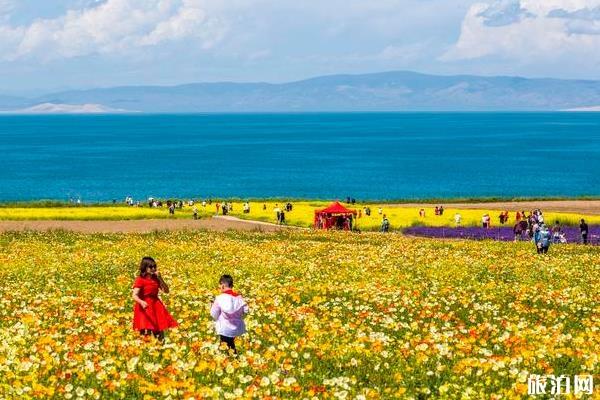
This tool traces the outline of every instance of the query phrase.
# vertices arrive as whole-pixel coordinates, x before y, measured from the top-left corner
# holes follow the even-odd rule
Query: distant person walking
[[[169,288],[158,271],[156,261],[150,257],[144,257],[140,263],[139,276],[134,280],[132,297],[135,302],[134,309],[133,328],[145,336],[151,334],[161,341],[164,341],[164,332],[166,329],[176,327],[178,324],[169,313],[164,305],[158,296],[160,290],[169,294]]]
[[[235,338],[246,332],[246,328],[243,318],[249,311],[248,306],[242,296],[233,290],[233,278],[229,275],[222,275],[219,281],[219,288],[221,292],[215,299],[210,312],[212,317],[215,322],[215,330],[220,339],[221,343],[225,343],[227,347],[237,354],[237,350],[235,344]]]
[[[278,205],[279,204],[275,204],[274,212],[276,213],[276,220],[279,224],[280,220],[280,215],[282,211],[281,210]]]
[[[521,220],[514,225],[513,230],[514,236],[514,240],[517,241],[523,239],[523,234],[527,232],[528,228],[528,226],[527,221]]]
[[[461,222],[462,218],[461,214],[457,212],[454,217],[455,224],[457,227],[461,225]]]
[[[193,209],[193,219],[196,220],[198,219],[198,210],[196,206],[194,206]]]
[[[535,231],[534,236],[534,243],[536,244],[537,254],[547,254],[551,241],[551,235],[548,229],[545,224],[541,224]]]
[[[583,244],[587,244],[588,242],[588,234],[589,230],[588,225],[583,218],[580,221],[580,225],[579,225],[582,242]]]
[[[487,213],[482,216],[482,227],[488,229],[491,227],[491,219],[489,215]]]
[[[561,238],[562,230],[560,224],[561,223],[557,220],[554,225],[552,229],[552,239],[554,244],[559,243],[561,243]]]
[[[386,215],[384,213],[383,217],[380,230],[381,232],[385,233],[389,232],[390,224],[390,223]]]
[[[285,224],[285,212],[282,210],[281,210],[278,217],[278,222],[280,225]]]

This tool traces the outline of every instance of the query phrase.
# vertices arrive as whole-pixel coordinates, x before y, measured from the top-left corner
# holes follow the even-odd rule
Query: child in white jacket
[[[221,342],[227,343],[225,344],[237,354],[235,343],[235,337],[239,336],[246,332],[246,328],[243,318],[249,311],[248,306],[243,298],[240,294],[233,291],[233,278],[229,275],[222,275],[219,281],[221,293],[216,297],[211,309],[211,315],[215,323],[216,332],[220,337]]]

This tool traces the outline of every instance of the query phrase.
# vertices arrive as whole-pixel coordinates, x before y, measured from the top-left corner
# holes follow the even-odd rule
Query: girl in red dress
[[[143,335],[148,335],[152,334],[162,342],[164,339],[164,330],[177,326],[178,324],[168,312],[166,308],[158,296],[159,290],[169,293],[169,289],[157,269],[157,265],[154,259],[150,257],[144,257],[141,262],[140,267],[140,274],[135,280],[133,286],[133,299],[135,302],[134,309],[133,328],[139,331]]]

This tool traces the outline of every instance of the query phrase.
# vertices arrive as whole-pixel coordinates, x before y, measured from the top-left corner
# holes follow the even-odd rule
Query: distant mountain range
[[[65,104],[44,103],[21,109],[6,111],[0,111],[0,113],[21,114],[97,114],[118,113],[129,112],[126,110],[110,108],[99,104],[87,104],[77,105]]]
[[[355,75],[334,75],[281,84],[259,83],[197,83],[174,86],[133,86],[60,92],[33,98],[22,98],[0,95],[0,110],[7,111],[29,110],[28,113],[40,113],[69,112],[69,106],[76,112],[85,112],[86,105],[93,105],[91,112],[138,112],[161,113],[230,112],[305,112],[364,111],[554,111],[559,110],[600,111],[600,81],[583,80],[531,79],[515,77],[485,77],[464,75],[450,76],[440,76],[400,71]]]

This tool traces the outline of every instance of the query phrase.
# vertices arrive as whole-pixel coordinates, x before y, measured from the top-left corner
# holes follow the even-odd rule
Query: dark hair
[[[145,276],[147,272],[148,269],[150,268],[154,269],[158,267],[155,261],[152,257],[143,257],[140,264],[140,276]]]
[[[219,284],[223,284],[230,288],[233,288],[233,278],[229,275],[225,274],[220,277]]]

